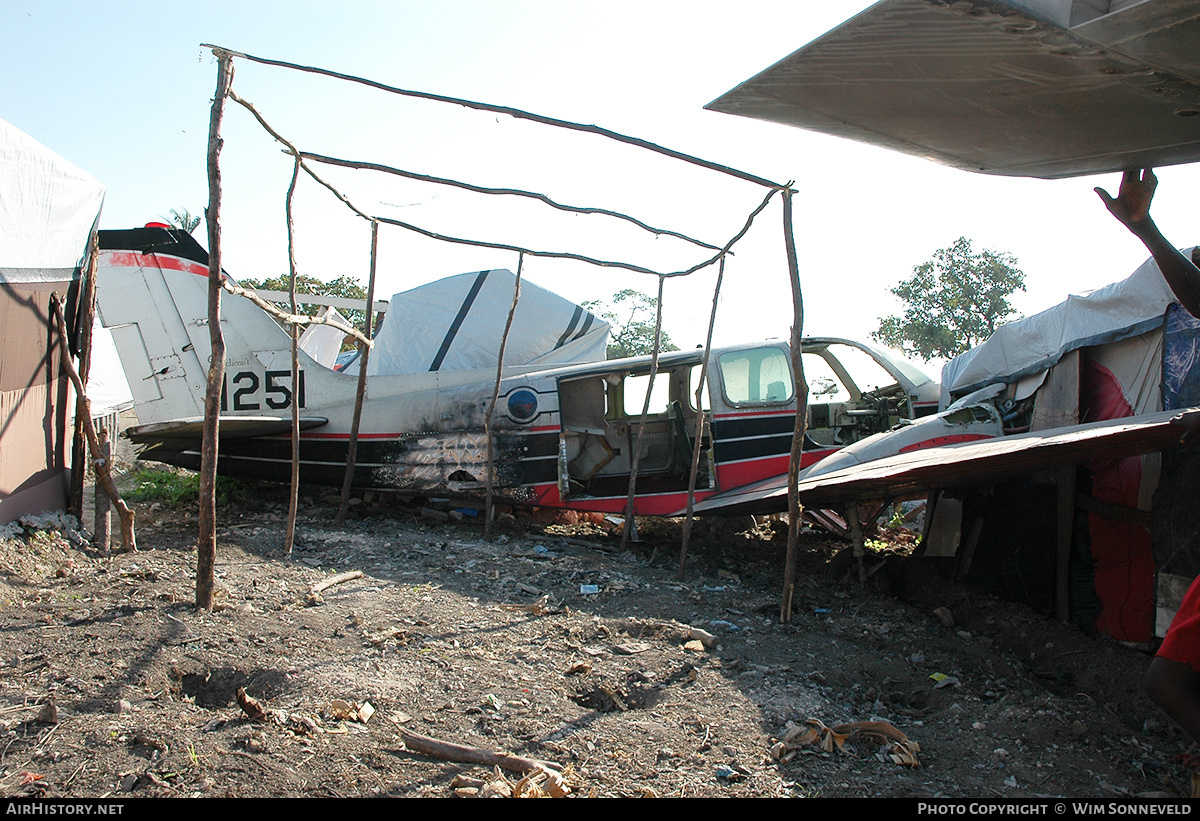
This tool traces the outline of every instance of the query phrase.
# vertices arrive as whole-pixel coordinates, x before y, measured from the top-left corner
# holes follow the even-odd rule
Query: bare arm
[[[1200,269],[1162,236],[1149,214],[1149,208],[1158,181],[1151,168],[1143,171],[1125,171],[1118,195],[1114,198],[1101,188],[1094,189],[1112,214],[1146,245],[1179,302],[1194,316],[1200,317]]]
[[[1145,679],[1145,688],[1152,700],[1169,715],[1183,726],[1195,740],[1200,741],[1200,676],[1187,664],[1157,656],[1153,659]]]

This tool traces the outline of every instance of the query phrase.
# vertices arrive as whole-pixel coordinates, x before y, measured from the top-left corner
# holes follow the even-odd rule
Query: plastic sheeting
[[[298,339],[298,347],[315,361],[328,368],[334,368],[346,334],[337,328],[323,324],[314,324],[307,327]],[[333,306],[327,306],[320,314],[320,318],[338,322],[346,326],[350,325],[346,318]]]
[[[76,279],[87,252],[88,237],[98,222],[105,190],[98,181],[5,121],[0,120],[0,281],[10,283],[53,282]]]
[[[494,368],[515,288],[516,276],[508,270],[498,269],[452,276],[394,296],[375,339],[376,345],[369,358],[368,375]],[[505,351],[505,367],[541,366],[546,368],[605,360],[609,324],[577,305],[523,278],[519,300]]]

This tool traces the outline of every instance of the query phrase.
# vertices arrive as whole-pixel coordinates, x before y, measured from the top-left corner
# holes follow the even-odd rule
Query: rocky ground
[[[815,532],[806,532],[794,621],[778,621],[785,538],[772,523],[700,523],[683,582],[677,579],[679,526],[646,524],[635,550],[617,553],[617,538],[598,526],[515,519],[488,542],[477,519],[425,513],[386,497],[358,503],[346,528],[336,528],[329,494],[304,494],[296,551],[282,556],[283,490],[260,486],[245,500],[221,508],[216,606],[211,613],[193,609],[195,518],[192,508],[140,503],[139,552],[102,557],[73,532],[30,530],[0,543],[0,796],[467,796],[496,794],[596,796],[835,796],[978,797],[1182,795],[1190,783],[1185,739],[1140,693],[1147,655],[954,585],[894,551],[867,586],[828,575],[828,560],[843,544]],[[422,737],[504,757],[483,763],[444,760],[424,751]],[[313,595],[313,587],[349,570],[362,573]],[[546,762],[525,777],[519,758]]]

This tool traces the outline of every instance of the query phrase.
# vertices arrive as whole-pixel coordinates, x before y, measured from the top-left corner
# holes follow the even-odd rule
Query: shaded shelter
[[[105,190],[99,182],[7,122],[0,120],[0,524],[27,514],[66,507],[69,488],[69,458],[75,395],[61,366],[60,345],[69,343],[75,353],[79,329],[79,287],[87,260],[90,239],[97,227]],[[50,296],[55,292],[66,293],[69,340],[62,340],[54,327]]]

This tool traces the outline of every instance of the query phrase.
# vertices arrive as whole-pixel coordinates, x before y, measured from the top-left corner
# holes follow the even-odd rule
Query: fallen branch
[[[310,605],[313,605],[322,603],[320,593],[329,588],[338,584],[351,580],[363,577],[363,572],[356,570],[339,574],[312,586],[306,598],[306,602]]]
[[[542,771],[556,775],[561,768],[555,764],[505,753],[499,753],[481,748],[446,742],[401,728],[400,734],[406,748],[411,751],[427,755],[441,760],[497,766],[510,771],[524,774]]]

